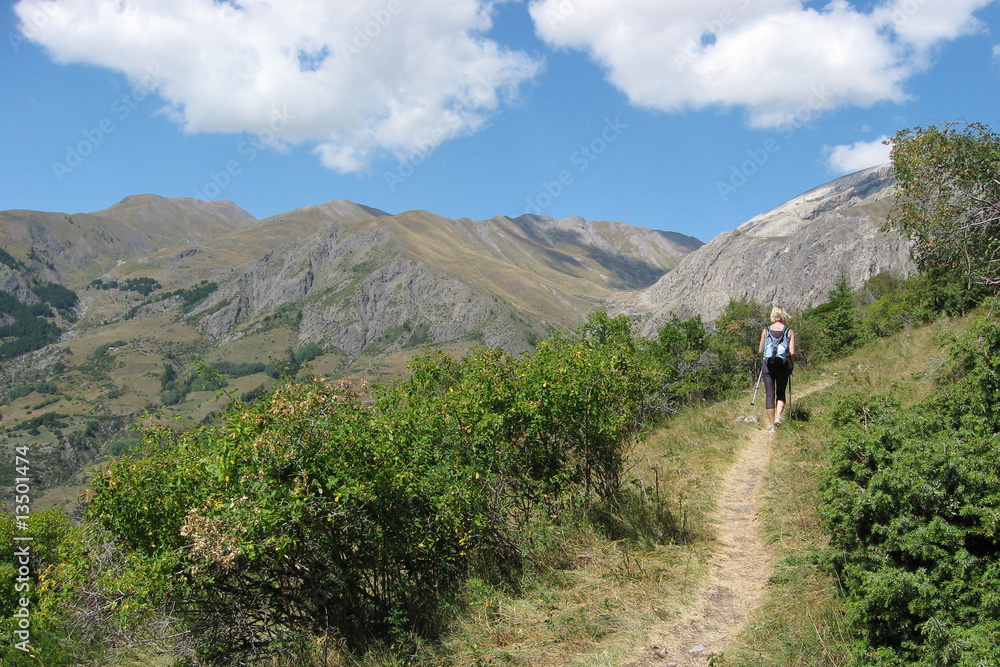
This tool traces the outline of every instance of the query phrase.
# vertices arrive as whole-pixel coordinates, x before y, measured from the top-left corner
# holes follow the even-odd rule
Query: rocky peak
[[[744,223],[732,232],[724,233],[684,258],[679,266],[650,287],[613,301],[609,310],[630,313],[645,320],[645,330],[654,331],[674,313],[682,317],[698,315],[712,322],[731,299],[753,299],[766,305],[779,304],[793,311],[823,302],[843,272],[854,290],[876,274],[889,271],[904,275],[913,270],[909,242],[898,235],[881,229],[891,204],[895,180],[890,165],[882,165],[848,175],[811,190]]]

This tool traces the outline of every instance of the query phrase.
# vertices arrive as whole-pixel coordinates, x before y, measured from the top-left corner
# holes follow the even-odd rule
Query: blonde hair
[[[774,306],[771,310],[770,315],[770,319],[772,324],[780,321],[784,324],[787,324],[788,315],[784,308],[780,306]]]

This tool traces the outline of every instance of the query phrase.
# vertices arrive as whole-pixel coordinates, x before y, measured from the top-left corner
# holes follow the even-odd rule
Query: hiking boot
[[[773,433],[777,431],[776,426],[775,424],[772,424],[768,425],[767,430],[768,432]]]

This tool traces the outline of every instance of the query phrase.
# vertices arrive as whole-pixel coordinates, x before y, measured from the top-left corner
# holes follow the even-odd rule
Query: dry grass
[[[574,569],[559,571],[533,582],[523,595],[512,598],[480,584],[471,588],[469,609],[443,647],[444,663],[452,665],[512,664],[543,666],[554,665],[619,665],[644,639],[645,628],[680,612],[701,573],[700,556],[696,548],[680,545],[661,546],[650,550],[631,550],[625,545],[604,540],[594,534],[576,535],[565,547],[578,564]]]
[[[609,542],[596,535],[579,536],[565,545],[579,566],[536,582],[525,594],[514,599],[482,586],[435,662],[450,665],[622,665],[643,645],[649,627],[682,614],[706,572],[705,559],[716,547],[705,521],[715,505],[722,477],[756,427],[735,423],[738,417],[753,414],[748,394],[738,399],[687,412],[652,434],[634,450],[635,468],[649,495],[658,490],[686,525],[685,539],[674,545],[650,547]],[[880,342],[828,367],[795,377],[800,398],[793,397],[797,419],[789,421],[775,440],[771,462],[762,483],[764,536],[775,562],[764,601],[727,652],[712,663],[729,667],[805,666],[830,667],[847,664],[852,645],[819,516],[819,481],[827,454],[825,445],[832,433],[825,416],[842,394],[887,391],[894,385],[902,388],[906,402],[921,400],[931,389],[931,381],[945,354],[938,346],[939,334],[965,327],[965,320],[931,325]]]
[[[801,379],[801,387],[829,385],[794,403],[797,420],[790,421],[776,439],[772,462],[765,479],[766,508],[764,520],[766,538],[776,557],[767,598],[737,642],[717,664],[728,667],[835,667],[849,663],[853,639],[844,613],[830,559],[828,539],[821,526],[819,487],[827,457],[826,444],[833,434],[826,416],[842,396],[883,394],[890,391],[907,405],[927,397],[946,353],[940,346],[942,333],[957,333],[968,326],[969,319],[939,322],[880,341]]]
[[[774,556],[774,565],[765,600],[720,664],[735,667],[797,666],[832,667],[845,664],[851,640],[840,605],[836,583],[828,566],[827,540],[819,520],[818,478],[826,458],[825,443],[829,436],[829,428],[819,414],[836,394],[836,388],[819,391],[802,400],[797,413],[809,421],[786,421],[783,430],[775,440],[771,464],[763,482],[764,509],[762,513],[765,539]]]
[[[741,409],[737,403],[728,403],[685,413],[637,444],[634,452],[632,472],[652,501],[658,493],[685,532],[671,544],[641,544],[608,540],[592,531],[567,534],[549,544],[552,559],[564,562],[565,568],[527,577],[519,594],[508,593],[478,581],[469,582],[464,604],[446,639],[423,656],[427,663],[462,667],[475,665],[590,666],[624,665],[646,641],[648,628],[681,615],[698,593],[698,585],[706,573],[706,559],[713,548],[711,533],[705,524],[713,508],[720,481],[749,432],[732,426]],[[295,665],[326,666],[349,664],[377,667],[403,664],[388,653],[375,653],[356,662],[335,653],[318,652]],[[290,667],[292,662],[275,662]]]

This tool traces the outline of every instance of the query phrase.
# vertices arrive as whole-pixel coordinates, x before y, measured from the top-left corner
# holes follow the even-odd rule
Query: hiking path
[[[678,617],[667,620],[649,629],[646,645],[625,667],[703,667],[709,665],[711,656],[721,654],[744,627],[764,598],[767,582],[771,575],[773,555],[765,545],[760,520],[762,479],[769,466],[775,434],[759,426],[724,477],[716,508],[708,518],[716,535],[718,547],[707,559],[707,576],[698,583],[698,592],[692,604]],[[810,386],[793,399],[799,399],[827,385]]]

